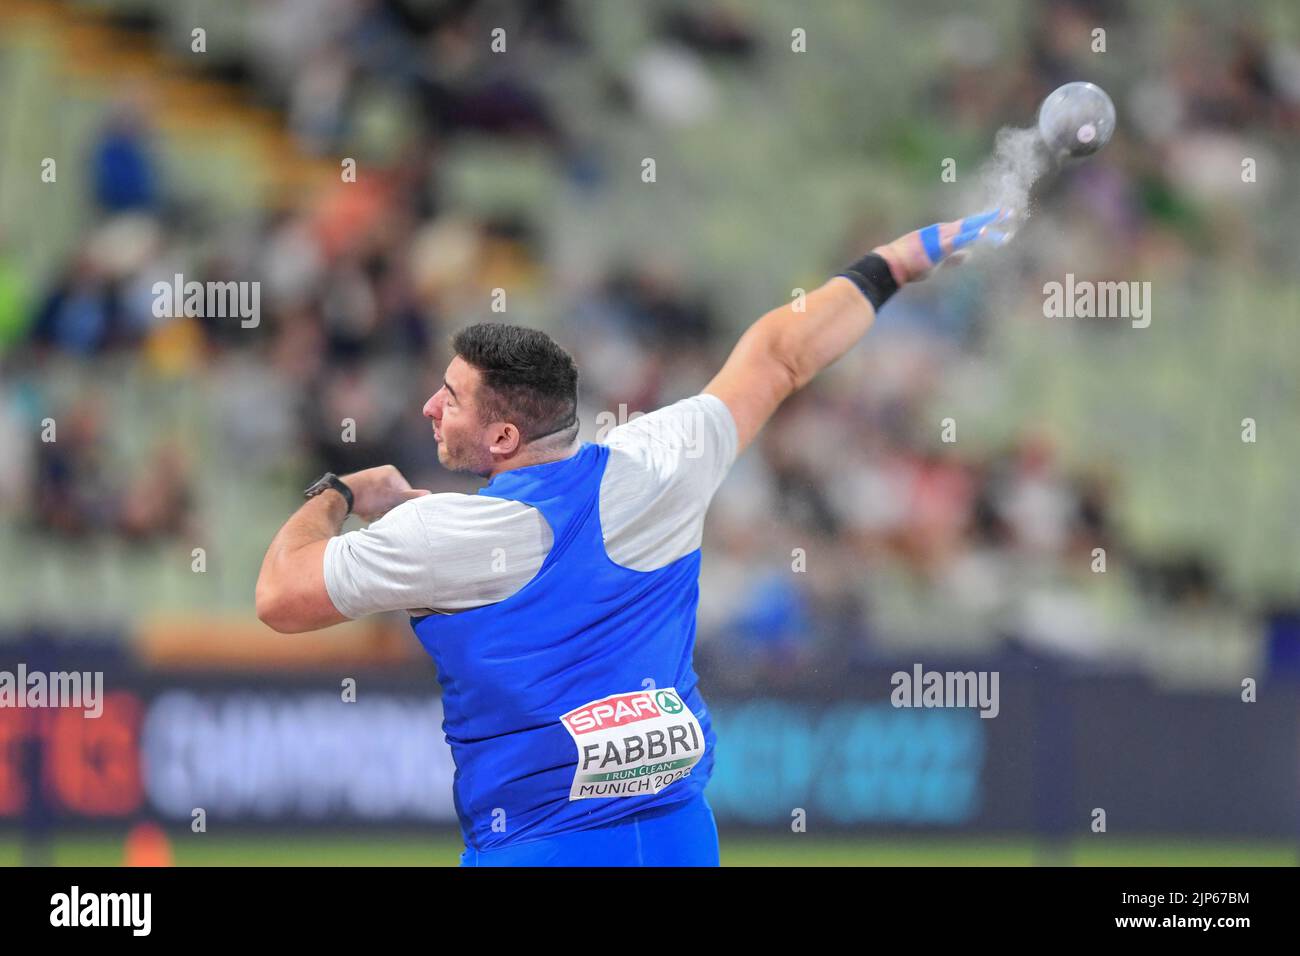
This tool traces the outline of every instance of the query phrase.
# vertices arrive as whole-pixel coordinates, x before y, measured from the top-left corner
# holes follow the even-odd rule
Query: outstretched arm
[[[793,302],[768,312],[744,333],[721,370],[703,391],[718,397],[728,406],[736,423],[739,439],[738,453],[749,444],[782,402],[849,350],[871,328],[878,305],[897,288],[924,278],[937,264],[978,239],[1004,241],[1005,235],[996,228],[1010,217],[1010,211],[996,209],[957,221],[935,224],[907,234],[879,248],[841,275],[833,278],[804,297],[804,311],[795,311]]]

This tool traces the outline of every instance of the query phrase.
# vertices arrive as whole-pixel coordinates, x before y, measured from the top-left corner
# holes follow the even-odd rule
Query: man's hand
[[[872,250],[886,260],[896,283],[900,286],[923,279],[939,264],[945,260],[958,261],[966,254],[959,251],[980,239],[1000,244],[1004,243],[1011,237],[1007,230],[1015,213],[1008,208],[997,208],[970,216],[958,221],[938,223],[910,232],[888,244],[877,247]]]
[[[366,521],[375,520],[405,501],[431,494],[428,489],[413,489],[405,477],[393,465],[383,465],[342,476],[341,480],[352,490],[354,497],[353,512]]]

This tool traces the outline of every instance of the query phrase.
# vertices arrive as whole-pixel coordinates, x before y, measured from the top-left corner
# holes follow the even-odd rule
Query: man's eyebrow
[[[459,401],[458,397],[455,392],[444,377],[443,385],[448,391],[451,394],[453,398]]]

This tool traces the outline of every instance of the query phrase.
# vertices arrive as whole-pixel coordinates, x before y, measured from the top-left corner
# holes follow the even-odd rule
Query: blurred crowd
[[[111,465],[116,423],[90,388],[57,412],[58,442],[37,441],[0,475],[0,496],[28,533],[74,539],[107,534],[133,541],[186,540],[203,516],[199,470],[237,468],[249,485],[394,462],[419,486],[472,491],[473,482],[440,471],[420,406],[440,379],[451,331],[470,321],[514,318],[490,311],[493,288],[544,301],[549,331],[574,352],[582,372],[583,422],[619,408],[646,411],[700,389],[737,337],[740,317],[725,313],[708,279],[637,261],[594,277],[557,275],[547,257],[544,225],[528,213],[474,217],[444,201],[441,150],[466,134],[532,143],[550,151],[568,181],[601,190],[599,145],[573,135],[529,68],[530,54],[593,56],[575,5],[562,0],[520,2],[508,15],[519,57],[494,57],[484,39],[503,13],[491,3],[367,0],[269,0],[255,6],[257,43],[222,63],[223,77],[279,111],[307,154],[351,155],[361,121],[383,102],[402,103],[406,125],[400,149],[309,203],[267,208],[259,221],[233,227],[173,194],[145,96],[126,95],[113,104],[85,161],[98,214],[54,275],[32,279],[0,248],[0,362],[13,374],[78,362],[204,385],[213,432],[202,445],[168,440]],[[1028,427],[992,452],[941,443],[929,413],[946,377],[978,358],[990,308],[976,299],[956,306],[920,296],[908,305],[923,335],[883,333],[848,360],[848,372],[814,384],[787,405],[721,489],[706,532],[700,656],[723,680],[795,682],[813,673],[849,670],[908,640],[937,639],[962,650],[1033,640],[1085,654],[1106,649],[1100,636],[1139,618],[1124,597],[1096,596],[1096,548],[1144,607],[1232,606],[1206,554],[1143,554],[1127,542],[1113,515],[1125,481],[1106,461],[1068,466],[1051,438]],[[1216,164],[1235,165],[1243,135],[1293,146],[1300,127],[1300,54],[1247,25],[1227,37],[1190,15],[1148,55],[1156,67],[1126,95],[1128,134],[1101,162],[1054,186],[1053,209],[1089,209],[1097,274],[1132,261],[1168,271],[1194,270],[1198,243],[1229,262],[1269,256],[1269,250],[1232,211],[1215,208]],[[1090,29],[1123,20],[1125,4],[1056,0],[1035,7],[1024,48],[1010,55],[990,26],[960,18],[943,38],[941,62],[923,96],[929,113],[957,128],[986,131],[1033,110],[1056,84],[1090,74]],[[789,39],[767,36],[741,3],[665,4],[656,24],[662,57],[592,70],[615,112],[672,110],[674,83],[705,105],[710,70],[759,70]],[[260,281],[261,323],[155,314],[153,283],[177,274],[201,281]],[[3,392],[11,411],[32,401],[17,384]],[[885,238],[846,236],[845,255]]]

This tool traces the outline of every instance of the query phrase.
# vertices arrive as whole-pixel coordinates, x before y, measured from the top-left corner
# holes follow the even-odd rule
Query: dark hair
[[[577,426],[577,367],[571,355],[543,332],[518,326],[499,323],[479,323],[460,330],[452,339],[452,348],[459,357],[482,373],[483,385],[479,395],[480,415],[484,421],[509,421],[517,426],[527,442]]]

